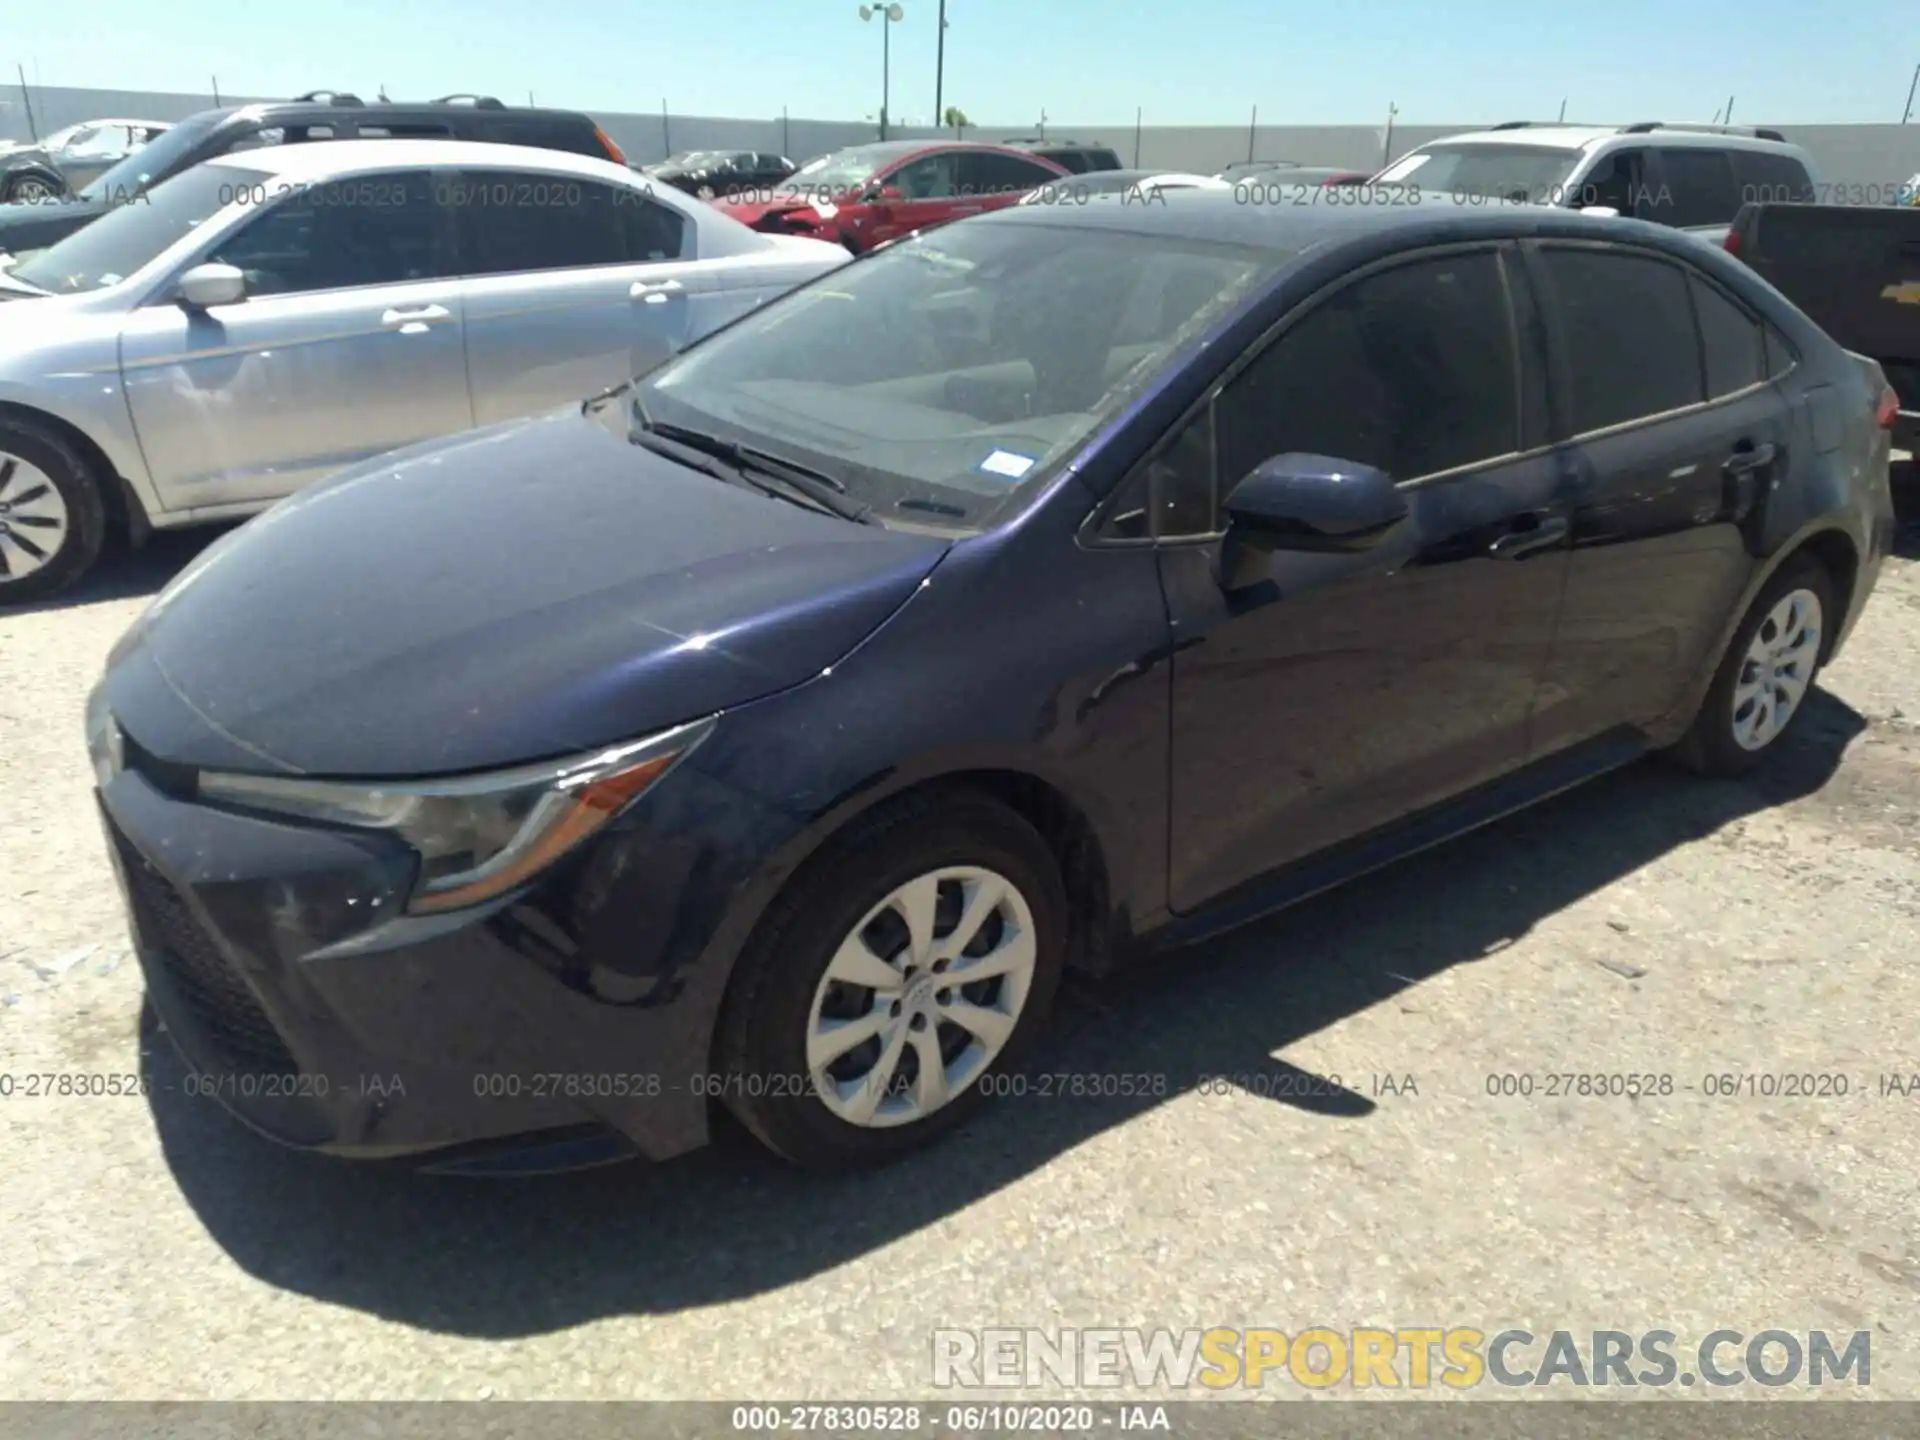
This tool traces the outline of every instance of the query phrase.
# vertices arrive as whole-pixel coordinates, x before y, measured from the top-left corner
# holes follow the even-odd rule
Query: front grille
[[[171,988],[228,1068],[245,1073],[290,1075],[298,1071],[297,1063],[250,988],[226,961],[175,888],[114,826],[110,828],[153,954]]]

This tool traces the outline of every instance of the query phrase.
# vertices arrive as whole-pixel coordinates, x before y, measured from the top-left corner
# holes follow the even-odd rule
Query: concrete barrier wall
[[[1162,126],[1101,123],[1048,123],[1049,135],[1112,145],[1124,162],[1155,169],[1212,172],[1232,162],[1256,157],[1371,170],[1419,144],[1490,122],[1470,121],[1452,125],[1396,126],[1390,140],[1382,129],[1357,126]],[[750,119],[599,110],[594,116],[635,163],[649,163],[676,149],[719,148],[773,150],[801,162],[820,153],[878,138],[875,126],[862,122],[791,118]],[[1837,188],[1832,196],[1872,203],[1875,188],[1893,189],[1920,171],[1920,124],[1906,125],[1814,125],[1778,127],[1812,154],[1823,183]],[[38,87],[31,91],[34,128],[41,134],[85,119],[115,116],[176,121],[214,104],[212,94]],[[26,140],[31,132],[18,85],[0,88],[0,138]],[[1030,125],[970,126],[965,138],[992,140],[1033,133]],[[944,132],[894,127],[896,138],[921,137]],[[221,96],[222,103],[237,104],[273,97]],[[563,106],[562,97],[541,97],[543,102]]]

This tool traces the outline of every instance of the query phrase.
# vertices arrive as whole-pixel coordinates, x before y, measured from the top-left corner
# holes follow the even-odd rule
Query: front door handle
[[[1772,442],[1766,442],[1756,445],[1747,445],[1737,449],[1725,462],[1723,468],[1731,475],[1744,475],[1768,466],[1776,460],[1777,448]]]
[[[671,279],[655,283],[637,281],[630,288],[629,297],[651,304],[663,304],[670,298],[684,294],[684,287],[680,281]]]
[[[448,318],[451,313],[445,306],[434,304],[414,309],[389,308],[383,313],[382,323],[385,328],[396,330],[403,334],[415,334],[424,332],[434,322]]]
[[[1563,516],[1537,516],[1517,517],[1511,532],[1493,541],[1488,547],[1488,554],[1493,558],[1518,559],[1556,545],[1568,536],[1571,523]]]

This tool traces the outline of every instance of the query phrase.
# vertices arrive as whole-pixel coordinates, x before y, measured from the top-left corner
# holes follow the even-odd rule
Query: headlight
[[[201,797],[218,803],[348,827],[392,832],[421,856],[420,875],[406,909],[412,913],[437,913],[482,903],[517,888],[587,839],[660,779],[712,732],[712,718],[599,752],[485,775],[385,784],[202,772],[198,786]]]

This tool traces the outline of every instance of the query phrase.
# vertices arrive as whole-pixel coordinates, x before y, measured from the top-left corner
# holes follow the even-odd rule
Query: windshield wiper
[[[589,414],[596,405],[624,394],[632,388],[634,382],[630,379],[606,388],[584,398],[580,404],[580,414]]]
[[[644,420],[638,440],[652,436],[724,462],[747,483],[766,494],[791,501],[855,523],[879,524],[870,506],[846,500],[847,486],[835,477],[702,431],[663,422]]]

